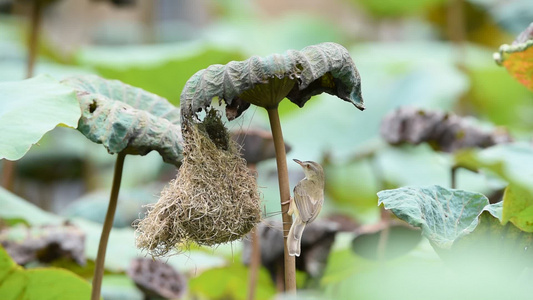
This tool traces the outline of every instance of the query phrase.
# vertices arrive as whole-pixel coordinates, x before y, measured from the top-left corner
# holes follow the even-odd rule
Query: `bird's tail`
[[[287,241],[287,245],[288,251],[290,256],[298,256],[300,255],[301,247],[301,240],[302,236],[306,223],[302,222],[300,218],[297,217],[292,225],[288,234]]]

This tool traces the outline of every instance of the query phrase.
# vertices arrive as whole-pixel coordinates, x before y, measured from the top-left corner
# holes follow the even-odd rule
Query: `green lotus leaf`
[[[422,234],[431,241],[434,246],[441,249],[449,249],[455,240],[473,231],[478,224],[478,218],[483,211],[487,210],[492,214],[496,214],[496,210],[489,204],[489,200],[482,194],[462,190],[448,189],[436,185],[425,187],[403,187],[398,189],[381,191],[378,194],[379,204],[384,204],[385,208],[392,211],[396,216],[414,226],[422,228]]]
[[[130,227],[133,222],[139,218],[140,213],[143,214],[147,210],[143,207],[158,200],[155,196],[160,192],[160,186],[152,187],[136,188],[132,189],[122,188],[118,198],[117,208],[113,223],[113,228],[121,228]],[[103,224],[109,200],[109,193],[106,191],[95,191],[97,192],[88,193],[70,203],[62,210],[61,214],[69,218],[81,218],[98,223]]]
[[[275,54],[265,57],[254,56],[244,61],[233,61],[225,65],[213,65],[194,74],[187,82],[181,96],[182,115],[189,116],[210,106],[213,98],[217,97],[227,102],[226,115],[230,121],[237,117],[252,104],[269,109],[277,107],[280,101],[286,97],[301,108],[312,96],[325,92],[337,96],[363,110],[364,106],[361,91],[361,82],[359,74],[347,50],[343,47],[334,43],[323,43],[317,45],[309,46],[300,51],[290,50],[283,54]]]
[[[500,47],[499,52],[494,54],[494,58],[497,63],[504,66],[513,77],[529,89],[533,91],[533,23],[531,23],[517,38],[511,45],[504,44]]]
[[[111,154],[123,152],[127,154],[144,155],[153,150],[159,152],[165,162],[180,166],[182,157],[180,119],[179,109],[170,104],[166,99],[116,80],[107,80],[94,75],[86,76],[71,77],[63,81],[64,84],[73,87],[76,91],[82,110],[82,115],[78,125],[78,130],[90,140],[103,145]]]
[[[478,170],[487,171],[500,177],[509,183],[528,191],[533,196],[533,147],[527,143],[510,143],[498,145],[481,150],[477,149],[462,150],[455,154],[455,164],[462,167],[473,170]],[[504,216],[506,208],[504,205]]]
[[[5,300],[18,299],[89,299],[91,291],[90,284],[80,277],[70,271],[62,269],[46,268],[42,268],[27,270],[18,265],[11,259],[6,251],[0,245],[0,298]]]
[[[413,1],[391,0],[371,1],[373,0],[349,0],[358,7],[362,7],[365,11],[376,17],[386,18],[407,16],[412,15],[419,15],[447,2],[447,0],[421,0]]]
[[[388,260],[397,258],[407,254],[419,244],[422,238],[419,231],[403,225],[391,225],[386,234],[388,234],[387,241],[384,248],[380,249],[380,240],[385,232],[384,230],[380,230],[373,232],[362,233],[354,238],[351,243],[351,250],[358,255],[367,259],[373,260],[380,259],[384,259]]]
[[[533,234],[529,232],[525,232],[516,226],[510,223],[502,225],[499,217],[489,210],[482,213],[479,218],[479,224],[473,232],[458,239],[453,245],[450,254],[445,257],[446,261],[451,262],[464,273],[466,272],[477,273],[480,267],[490,265],[493,270],[498,270],[492,275],[503,277],[519,274],[524,268],[533,266]],[[502,209],[502,202],[492,205],[501,217]]]
[[[240,52],[231,48],[224,48],[211,44],[191,42],[192,43],[166,43],[146,45],[102,46],[93,46],[82,49],[78,54],[78,60],[81,65],[93,67],[101,76],[111,79],[117,79],[129,84],[139,87],[162,96],[169,100],[173,104],[179,104],[179,93],[183,88],[186,82],[196,71],[207,67],[212,64],[222,63],[246,58]]]
[[[189,284],[190,294],[194,297],[208,299],[222,299],[226,297],[234,299],[246,299],[246,289],[241,287],[246,287],[249,269],[239,263],[234,263],[225,267],[215,268],[208,270],[190,280]],[[275,294],[275,289],[265,269],[261,268],[258,273],[257,284],[255,299],[271,299]]]
[[[0,141],[0,159],[17,160],[24,156],[31,146],[39,141],[44,134],[60,124],[75,127],[80,115],[80,109],[75,94],[72,89],[62,85],[50,76],[41,75],[27,80],[6,82],[0,83],[0,128],[2,128],[2,137]]]
[[[510,221],[521,230],[527,232],[533,232],[533,196],[530,190],[521,187],[515,184],[509,184],[505,190],[503,198],[503,212],[502,223],[505,224]]]

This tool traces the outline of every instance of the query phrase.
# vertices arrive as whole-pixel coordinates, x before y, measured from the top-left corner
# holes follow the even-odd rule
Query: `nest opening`
[[[261,219],[260,199],[255,178],[238,151],[237,144],[231,139],[216,110],[210,109],[202,122],[183,122],[184,158],[176,179],[163,189],[159,201],[150,206],[146,217],[137,223],[137,246],[148,251],[151,255],[158,256],[164,255],[171,251],[186,248],[192,243],[205,246],[211,246],[236,240],[246,235]]]

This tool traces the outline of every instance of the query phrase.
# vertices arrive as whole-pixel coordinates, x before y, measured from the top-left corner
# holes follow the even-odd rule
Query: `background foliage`
[[[287,157],[320,162],[326,170],[326,198],[321,218],[337,222],[342,229],[325,259],[323,274],[316,279],[302,271],[298,285],[309,290],[300,297],[396,299],[426,298],[469,299],[475,297],[516,299],[531,291],[530,253],[533,193],[531,133],[533,129],[533,93],[492,60],[501,45],[510,43],[533,19],[533,9],[529,0],[475,0],[373,1],[365,0],[305,1],[132,1],[132,5],[116,6],[110,1],[61,0],[47,5],[43,11],[38,57],[30,90],[16,90],[26,75],[29,4],[14,3],[0,9],[0,149],[1,158],[17,160],[14,191],[0,190],[0,230],[70,222],[86,233],[85,250],[87,262],[83,267],[65,258],[45,262],[35,261],[26,265],[24,270],[5,259],[22,279],[44,271],[35,268],[49,265],[67,269],[90,281],[110,188],[114,157],[76,131],[57,124],[75,127],[78,114],[73,95],[55,86],[63,79],[75,75],[96,74],[108,79],[116,79],[158,95],[177,105],[183,85],[193,73],[210,65],[293,49],[331,40],[347,47],[360,73],[366,111],[357,111],[352,105],[324,94],[312,98],[302,110],[288,101],[281,101],[280,112],[285,140],[292,147]],[[144,215],[143,205],[155,202],[163,186],[176,175],[176,168],[153,151],[145,156],[127,156],[118,210],[107,253],[103,295],[105,299],[143,299],[143,295],[126,273],[133,258],[145,256],[135,248],[132,222]],[[408,226],[378,205],[378,191],[393,193],[405,185],[429,195],[437,189],[442,194],[476,195],[480,209],[503,198],[499,216],[477,209],[465,226],[468,230],[452,236],[451,249],[440,249],[426,226],[414,233],[424,236],[405,246],[394,230],[386,231],[389,226]],[[477,127],[508,131],[516,142],[483,149],[464,149],[451,154],[434,151],[429,144],[390,146],[380,137],[380,124],[385,115],[403,106],[439,110],[473,118]],[[184,254],[170,257],[167,262],[189,280],[186,298],[245,299],[248,268],[241,263],[242,245],[238,242],[214,248],[194,248]],[[493,247],[492,242],[476,243],[475,236],[489,231],[520,246],[524,269],[503,270],[497,260],[517,249],[485,254],[480,263],[457,269],[463,260],[451,257],[473,257],[471,252]],[[278,219],[279,204],[275,163],[271,160],[258,164],[258,183],[262,192],[265,220]],[[267,113],[251,107],[237,120],[225,123],[231,130],[268,129]],[[276,279],[263,267],[258,280],[257,299],[272,299],[276,293]],[[46,104],[31,101],[46,93],[62,103],[61,110],[45,111]],[[23,106],[44,105],[38,119],[14,108],[14,104]],[[298,165],[289,163],[291,187],[303,177]],[[450,192],[450,168],[457,165],[457,188],[467,191]],[[389,259],[379,256],[380,248],[407,250]],[[26,143],[24,149],[9,150],[10,138]],[[88,288],[79,278],[71,275],[80,289]],[[0,277],[0,296],[8,283]],[[384,230],[389,236],[388,243],[379,240]],[[15,229],[8,239],[22,239]],[[375,237],[356,239],[365,235]]]

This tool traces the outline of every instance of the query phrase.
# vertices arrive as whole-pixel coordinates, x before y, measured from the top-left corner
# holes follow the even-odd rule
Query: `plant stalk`
[[[284,279],[284,272],[283,263],[280,261],[276,261],[275,270],[275,281],[276,289],[277,293],[281,294],[285,291],[284,286],[285,286]]]
[[[28,44],[28,53],[27,68],[26,77],[29,78],[33,76],[34,72],[34,68],[38,52],[39,36],[41,24],[42,8],[43,4],[41,0],[32,1],[31,15],[31,27],[29,39]]]
[[[278,107],[267,109],[275,148],[280,194],[280,199],[283,225],[284,247],[285,292],[296,292],[295,265],[295,257],[289,255],[287,247],[287,237],[286,235],[289,231],[292,224],[292,217],[288,215],[290,196],[290,191],[288,174],[285,148],[279,116]]]
[[[108,207],[100,239],[96,261],[94,275],[92,285],[92,289],[91,300],[100,300],[101,287],[104,271],[104,266],[106,250],[109,237],[112,227],[117,204],[122,175],[125,156],[127,154],[120,152],[117,156],[114,173],[112,188]]]
[[[255,299],[255,294],[256,290],[259,271],[261,264],[261,256],[260,237],[258,231],[260,226],[256,226],[252,230],[250,235],[251,237],[251,255],[249,268],[248,289],[247,299],[251,300]],[[255,174],[256,174],[257,169],[255,164],[248,164],[248,168]]]
[[[3,187],[7,190],[13,192],[14,190],[15,166],[16,167],[15,163],[16,162],[5,159],[3,160],[2,171],[2,187]]]
[[[447,19],[447,33],[448,37],[455,47],[455,63],[460,70],[466,71],[465,54],[465,44],[467,37],[465,15],[464,0],[452,0],[448,2],[448,6],[446,15]]]
[[[459,46],[462,46],[466,40],[467,36],[466,30],[464,4],[464,0],[453,0],[449,1],[446,15],[447,19],[447,29],[446,27],[448,37],[452,42]]]
[[[252,300],[255,299],[255,294],[260,266],[261,264],[261,254],[260,243],[259,239],[260,239],[258,232],[259,229],[257,225],[251,232],[251,256],[249,270],[248,292],[247,297],[248,300]]]
[[[386,210],[382,209],[381,214],[381,221],[385,223],[385,227],[381,230],[381,232],[379,236],[377,247],[377,259],[380,263],[381,262],[385,261],[386,255],[387,244],[389,240],[390,228],[390,215]]]

